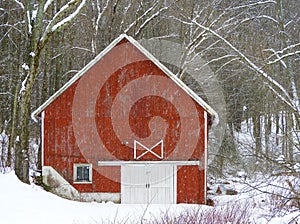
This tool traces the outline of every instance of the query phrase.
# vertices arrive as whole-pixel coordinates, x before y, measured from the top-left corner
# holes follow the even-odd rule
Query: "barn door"
[[[121,173],[122,186],[121,193],[121,199],[122,203],[139,203],[144,204],[148,203],[157,204],[168,204],[175,203],[174,196],[174,165],[148,164],[131,164],[129,165],[123,165]]]
[[[147,203],[148,199],[148,196],[146,190],[146,183],[148,183],[147,176],[144,174],[148,173],[146,171],[146,166],[138,165],[123,165],[121,168],[121,202],[124,203],[135,203],[140,204]]]

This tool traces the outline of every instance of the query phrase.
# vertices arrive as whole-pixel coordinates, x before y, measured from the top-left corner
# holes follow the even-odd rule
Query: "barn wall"
[[[44,133],[44,166],[51,166],[58,172],[71,184],[80,192],[120,192],[120,184],[118,183],[120,178],[120,168],[116,167],[97,167],[98,158],[93,158],[92,149],[91,150],[91,154],[88,154],[89,158],[83,156],[76,142],[72,125],[71,100],[75,91],[77,83],[75,83],[45,110]],[[78,163],[89,163],[90,161],[93,165],[93,183],[84,184],[84,183],[77,184],[73,182],[73,164]],[[100,173],[111,173],[111,176],[115,176],[115,180],[108,179]],[[109,185],[109,189],[105,187]]]
[[[135,48],[131,44],[127,43],[126,47],[118,50],[117,58],[113,50],[98,62],[49,105],[45,110],[44,133],[44,166],[51,166],[80,192],[120,192],[120,167],[97,167],[98,161],[124,160],[126,161],[133,160],[133,141],[137,139],[145,145],[152,146],[163,138],[164,144],[163,160],[202,160],[204,152],[204,110],[154,64]],[[177,188],[178,192],[178,202],[200,203],[204,200],[195,186],[203,183],[203,172],[197,171],[195,167],[182,167],[178,172]],[[93,184],[73,184],[73,163],[93,163]],[[155,155],[148,153],[139,160],[159,160]],[[197,179],[191,180],[190,174],[197,175]],[[169,93],[175,93],[171,97],[167,98]],[[137,100],[135,96],[144,96]],[[111,68],[114,72],[108,74]],[[153,150],[158,152],[159,148]],[[195,136],[200,137],[195,140]],[[124,129],[128,126],[128,130]]]
[[[199,170],[199,166],[180,166],[179,168],[178,166],[177,177],[177,203],[191,203],[202,204],[205,202],[204,195],[204,172],[205,171],[200,168]]]
[[[68,182],[53,168],[49,166],[43,166],[42,173],[43,171],[43,183],[49,186],[51,186],[51,192],[68,199],[80,201],[93,202],[113,201],[114,202],[119,203],[121,199],[121,196],[119,192],[115,193],[110,193],[112,192],[106,193],[101,192],[89,193],[83,193],[75,188]]]

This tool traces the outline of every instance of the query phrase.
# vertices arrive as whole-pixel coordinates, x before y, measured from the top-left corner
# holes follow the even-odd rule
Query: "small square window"
[[[92,164],[74,164],[74,182],[92,182]]]

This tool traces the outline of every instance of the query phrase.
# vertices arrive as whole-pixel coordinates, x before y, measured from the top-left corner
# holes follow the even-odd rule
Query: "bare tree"
[[[24,46],[22,54],[23,64],[22,62],[21,83],[17,102],[19,107],[20,135],[18,143],[15,150],[15,170],[18,177],[24,182],[30,181],[28,175],[29,165],[28,145],[29,141],[29,125],[31,101],[31,96],[38,73],[40,65],[40,60],[45,46],[53,34],[69,24],[74,20],[84,6],[86,2],[85,0],[74,0],[66,1],[50,19],[47,19],[47,14],[48,10],[52,4],[57,4],[57,2],[50,0],[36,1],[32,0],[23,2],[15,0],[15,2],[23,13],[24,26],[21,26],[25,34]]]

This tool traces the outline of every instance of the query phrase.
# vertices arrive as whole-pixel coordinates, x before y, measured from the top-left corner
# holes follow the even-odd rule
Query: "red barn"
[[[206,179],[208,128],[217,113],[134,39],[124,34],[114,41],[32,114],[33,119],[41,121],[43,182],[51,187],[52,191],[64,197],[76,200],[87,201],[111,201],[125,203],[206,203]]]

